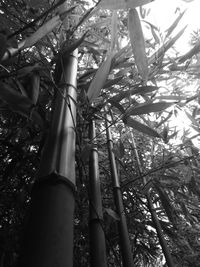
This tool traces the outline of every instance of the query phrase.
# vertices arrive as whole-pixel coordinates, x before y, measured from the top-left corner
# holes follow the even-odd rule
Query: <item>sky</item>
[[[182,29],[185,25],[188,25],[186,30],[185,31],[185,32],[177,44],[180,49],[182,52],[186,52],[189,48],[189,47],[188,43],[191,38],[191,33],[195,30],[200,29],[200,0],[195,0],[191,1],[187,0],[187,2],[183,0],[156,0],[144,7],[152,9],[151,10],[148,17],[148,18],[154,25],[158,27],[163,31],[167,29],[173,22],[178,15],[179,13],[175,13],[175,12],[179,7],[181,11],[187,10],[179,23],[179,27],[177,27],[177,31]]]
[[[185,25],[188,25],[186,30],[177,43],[177,50],[184,54],[191,49],[189,42],[191,38],[191,33],[196,30],[200,28],[200,0],[195,0],[188,2],[181,0],[155,0],[155,1],[145,6],[151,10],[147,19],[151,22],[156,26],[161,29],[161,32],[164,32],[174,21],[177,16],[178,16],[179,12],[175,13],[178,7],[182,11],[187,10],[179,23],[179,27],[177,28],[177,32],[181,30]],[[173,117],[172,122],[171,120],[170,125],[176,125],[180,131],[181,130],[190,128],[191,136],[193,136],[198,133],[192,130],[189,126],[191,123],[183,111],[180,111],[177,118]],[[200,148],[200,140],[194,138],[193,142],[196,146]]]

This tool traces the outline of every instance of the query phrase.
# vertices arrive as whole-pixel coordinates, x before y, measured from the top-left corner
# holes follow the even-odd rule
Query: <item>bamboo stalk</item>
[[[158,238],[164,254],[168,267],[173,267],[175,266],[173,262],[172,257],[171,255],[165,239],[163,235],[162,229],[159,221],[155,210],[151,199],[149,189],[146,194],[146,197],[148,205],[149,210],[151,214],[152,220],[154,224],[157,234]],[[139,173],[142,177],[142,167],[139,157],[135,141],[133,133],[131,132],[132,143],[135,156],[138,167]],[[147,181],[146,182],[146,177],[143,176],[143,178],[142,178],[144,186],[146,185]]]
[[[116,209],[120,219],[118,223],[119,234],[120,240],[120,245],[122,253],[123,266],[126,267],[132,267],[134,266],[132,253],[130,243],[128,230],[127,225],[126,216],[124,210],[123,199],[121,191],[120,184],[118,176],[116,163],[115,158],[115,156],[113,152],[113,143],[110,128],[110,126],[108,122],[108,116],[106,115],[105,125],[106,125],[107,144],[108,148],[109,158],[111,170],[111,174],[113,182],[113,189],[115,201]]]
[[[20,261],[20,266],[25,267],[46,267],[53,266],[62,267],[64,266],[73,267],[73,225],[74,207],[75,177],[75,133],[76,91],[77,57],[77,50],[63,63],[63,72],[62,81],[64,84],[63,89],[63,93],[66,99],[59,93],[57,93],[55,109],[53,115],[52,125],[43,153],[38,178],[33,188],[30,211],[27,227],[25,234],[24,243]]]
[[[102,204],[100,184],[99,174],[98,159],[98,152],[97,148],[98,147],[94,146],[91,151],[89,163],[89,170],[90,192],[90,257],[91,267],[107,267],[106,251],[105,238],[104,231],[102,225],[103,219]],[[89,138],[93,141],[95,145],[96,141],[95,120],[91,120],[89,128]]]

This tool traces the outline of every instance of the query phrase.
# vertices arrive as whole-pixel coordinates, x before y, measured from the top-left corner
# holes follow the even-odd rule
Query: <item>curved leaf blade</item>
[[[36,72],[32,74],[29,79],[29,85],[28,83],[26,90],[27,88],[27,95],[34,105],[36,105],[38,100],[40,89],[40,78],[39,73],[36,73]]]
[[[160,187],[155,183],[154,184],[154,188],[155,186],[157,193],[158,191],[160,201],[161,201],[164,211],[165,209],[166,215],[167,215],[170,222],[174,225],[175,225],[175,215],[174,208],[171,204],[170,200],[166,192]]]
[[[34,33],[29,37],[26,39],[24,44],[23,49],[33,46],[33,45],[45,36],[61,23],[60,16],[58,15],[51,19],[43,25]]]
[[[161,137],[158,132],[157,132],[151,128],[137,121],[132,118],[128,117],[129,118],[124,119],[124,123],[130,127],[131,127],[136,130],[145,134],[152,137],[156,137],[161,138]]]
[[[98,6],[99,7],[103,9],[108,9],[113,10],[120,9],[133,8],[141,6],[149,3],[153,1],[154,0],[101,0],[101,1]]]
[[[195,55],[200,52],[200,42],[198,41],[193,48],[184,55],[179,58],[178,62],[180,63],[184,63],[185,61],[190,59]]]
[[[8,85],[4,83],[0,82],[0,98],[15,110],[15,109],[19,109],[17,108],[21,107],[21,110],[25,110],[30,109],[32,105],[33,105],[31,100],[28,98],[22,95],[16,91],[14,90]]]
[[[155,100],[156,99],[163,100],[167,100],[180,101],[187,100],[187,97],[186,96],[182,96],[170,95],[159,95],[161,96],[157,96],[153,99]]]
[[[90,84],[89,89],[88,87],[87,97],[90,103],[96,98],[99,96],[100,92],[104,85],[106,81],[109,74],[111,65],[112,57],[112,53],[109,55],[108,55],[107,59],[102,63],[100,67],[97,71],[95,75],[95,76]]]
[[[170,103],[166,102],[157,102],[159,103],[144,104],[137,107],[132,107],[127,110],[125,115],[128,116],[132,115],[136,115],[147,114],[153,112],[159,112],[171,106],[177,102]]]
[[[17,113],[27,118],[32,120],[36,123],[42,127],[44,127],[44,124],[42,119],[40,115],[36,110],[34,107],[32,100],[22,95],[18,92],[14,90],[8,85],[4,83],[0,82],[0,99],[1,99],[8,104],[8,105],[12,111]]]
[[[1,60],[1,59],[3,56],[6,50],[7,38],[8,37],[4,34],[0,33],[0,62]]]
[[[172,24],[167,30],[166,38],[172,33],[177,26],[181,19],[185,13],[185,11],[183,11],[183,12],[179,14],[179,15]]]
[[[159,89],[159,87],[155,86],[139,86],[137,87],[133,87],[133,89],[125,91],[122,91],[118,94],[117,94],[110,99],[111,100],[117,101],[119,102],[124,99],[124,98],[129,97],[132,95],[138,94],[143,95],[147,93],[150,93],[154,91]]]
[[[105,210],[109,216],[113,218],[115,220],[119,221],[120,219],[119,215],[113,210],[110,208],[105,208]]]
[[[119,83],[123,78],[123,76],[121,76],[116,78],[115,78],[107,81],[104,86],[104,88],[108,88]]]
[[[117,41],[118,27],[117,29],[118,19],[117,12],[115,11],[114,10],[112,18],[111,31],[111,42],[110,49],[112,52],[115,48],[115,44],[116,46]]]
[[[149,65],[154,63],[155,62],[167,52],[175,43],[182,35],[187,27],[186,25],[185,27],[172,38],[169,40],[164,44],[150,57],[148,61]]]
[[[146,82],[148,78],[148,61],[146,55],[145,46],[145,42],[141,25],[138,13],[136,9],[131,9],[129,10],[128,19],[128,27],[131,44],[133,53],[135,59],[135,63],[137,67],[139,73],[144,81]]]

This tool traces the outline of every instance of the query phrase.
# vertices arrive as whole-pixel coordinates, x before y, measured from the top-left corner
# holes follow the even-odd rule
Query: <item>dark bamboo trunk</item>
[[[77,50],[64,62],[62,77],[61,86],[62,96],[61,92],[57,92],[56,101],[53,116],[52,125],[43,153],[38,178],[33,188],[30,211],[25,236],[24,244],[20,261],[20,267],[73,267],[73,227],[74,205],[75,179],[75,145],[76,91],[77,57]]]
[[[89,172],[90,194],[90,257],[91,267],[107,267],[106,252],[105,237],[103,227],[103,219],[102,204],[100,184],[99,174],[98,159],[98,154],[97,147],[94,146],[91,151],[89,163]],[[96,142],[95,122],[91,120],[89,128],[89,138],[95,146]]]
[[[134,266],[132,253],[130,243],[128,230],[127,225],[126,217],[124,209],[123,200],[118,176],[116,163],[115,158],[115,156],[113,152],[113,143],[111,134],[110,130],[110,126],[108,123],[108,119],[106,116],[106,126],[107,142],[109,157],[111,170],[111,174],[113,182],[113,189],[115,201],[116,209],[120,219],[118,223],[119,235],[120,239],[120,243],[122,258],[124,267],[132,267]]]
[[[148,207],[151,214],[152,220],[154,224],[157,234],[159,241],[163,251],[163,253],[165,257],[168,267],[173,267],[175,266],[173,262],[172,257],[169,251],[169,249],[167,245],[166,241],[163,235],[162,229],[159,221],[155,210],[152,203],[149,192],[146,195],[148,203]]]

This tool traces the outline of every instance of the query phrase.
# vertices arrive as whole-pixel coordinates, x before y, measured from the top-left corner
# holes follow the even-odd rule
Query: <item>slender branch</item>
[[[152,201],[151,198],[150,194],[150,190],[147,189],[147,191],[145,194],[147,201],[149,210],[151,214],[152,220],[154,224],[160,244],[162,248],[163,253],[165,257],[168,267],[173,267],[174,265],[173,260],[165,239],[163,233],[159,220]],[[147,185],[147,181],[145,176],[141,177],[142,175],[142,167],[135,141],[133,133],[131,131],[132,142],[134,150],[136,160],[138,167],[139,175],[142,179],[144,187]]]
[[[132,183],[133,183],[141,178],[148,176],[151,174],[152,174],[158,171],[163,169],[167,169],[184,161],[190,159],[191,159],[195,156],[187,156],[189,157],[185,157],[185,158],[175,162],[160,166],[160,167],[153,169],[146,173],[144,173],[133,179],[125,183],[121,186],[123,188],[127,186]]]

